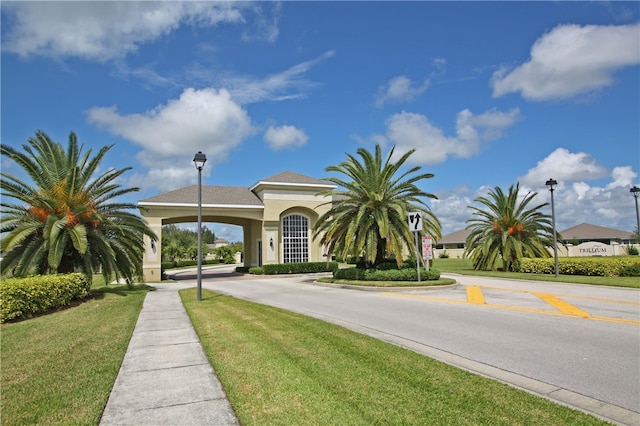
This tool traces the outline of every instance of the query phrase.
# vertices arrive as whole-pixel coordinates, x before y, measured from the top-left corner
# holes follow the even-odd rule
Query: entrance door
[[[259,267],[263,266],[262,265],[262,240],[258,240],[257,243],[258,264]]]

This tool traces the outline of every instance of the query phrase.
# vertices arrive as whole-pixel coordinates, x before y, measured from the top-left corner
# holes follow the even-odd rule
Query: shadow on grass
[[[141,291],[153,291],[157,290],[153,287],[145,284],[137,284],[135,285],[124,285],[106,286],[94,289],[91,290],[91,294],[88,299],[94,298],[95,299],[99,299],[103,298],[105,294],[113,294],[125,297],[132,293],[138,293]]]

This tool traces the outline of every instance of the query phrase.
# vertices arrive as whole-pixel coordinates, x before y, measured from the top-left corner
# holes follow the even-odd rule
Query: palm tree
[[[519,200],[519,185],[511,186],[506,195],[499,186],[489,191],[489,197],[479,197],[475,199],[482,207],[470,206],[473,211],[473,217],[467,221],[467,227],[471,232],[467,239],[465,253],[470,255],[475,269],[483,270],[494,269],[500,261],[504,271],[512,270],[515,263],[522,257],[551,257],[546,247],[553,246],[553,230],[550,216],[543,213],[539,210],[549,204],[545,203],[530,208],[529,204],[538,194],[529,192],[523,199]]]
[[[0,182],[3,198],[1,205],[0,231],[3,235],[0,245],[4,256],[0,265],[3,274],[22,276],[30,274],[64,273],[81,270],[91,278],[92,272],[100,269],[105,278],[124,278],[129,281],[142,274],[143,235],[155,240],[156,236],[141,217],[125,210],[136,209],[135,204],[113,201],[117,197],[138,191],[138,187],[125,189],[116,183],[117,179],[130,168],[108,170],[94,178],[100,162],[112,146],[103,147],[93,158],[90,149],[83,154],[83,145],[79,146],[74,132],[70,133],[66,152],[61,143],[54,142],[41,130],[22,147],[25,153],[5,145],[0,146],[1,154],[11,159],[24,170],[34,183],[29,183],[2,171]],[[17,203],[6,202],[6,197],[14,199]]]
[[[390,152],[384,163],[380,144],[375,147],[375,155],[363,148],[356,150],[362,161],[351,155],[347,154],[348,159],[337,166],[326,167],[326,172],[336,172],[344,174],[347,178],[331,177],[326,179],[339,187],[322,193],[333,196],[330,210],[320,216],[313,229],[314,238],[321,236],[320,242],[325,245],[329,254],[334,253],[338,256],[345,258],[349,256],[362,254],[369,263],[376,265],[383,261],[388,253],[393,253],[399,267],[403,262],[403,250],[408,249],[415,254],[415,247],[412,234],[407,224],[407,213],[416,211],[423,215],[423,231],[434,237],[440,237],[440,224],[422,198],[437,198],[433,195],[422,191],[415,184],[421,181],[433,177],[430,173],[416,174],[421,167],[414,167],[397,176],[399,169],[416,150],[411,150],[400,157],[395,163],[391,162],[395,147]]]

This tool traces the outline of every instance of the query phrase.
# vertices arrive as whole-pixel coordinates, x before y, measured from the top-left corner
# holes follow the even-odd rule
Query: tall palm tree
[[[415,247],[412,233],[409,229],[407,221],[407,213],[416,211],[423,215],[423,232],[435,237],[440,237],[440,224],[422,198],[436,199],[435,195],[420,190],[416,185],[420,181],[433,177],[430,173],[416,174],[421,167],[414,167],[397,176],[399,170],[415,150],[408,151],[395,162],[391,162],[395,147],[391,149],[389,155],[383,163],[382,148],[377,144],[374,154],[361,147],[356,151],[362,161],[347,153],[348,159],[339,165],[327,167],[326,171],[344,174],[347,178],[329,177],[327,180],[337,185],[337,189],[327,191],[323,194],[333,196],[330,209],[319,218],[313,229],[314,238],[321,236],[320,242],[326,246],[329,253],[334,253],[340,257],[364,254],[366,260],[374,265],[380,263],[388,253],[393,253],[399,266],[403,263],[403,250],[408,249],[415,254]]]
[[[538,194],[529,192],[525,197],[520,200],[519,193],[519,184],[511,186],[506,195],[499,186],[489,191],[489,197],[479,197],[474,200],[482,206],[469,206],[473,211],[473,217],[467,221],[467,227],[471,232],[466,241],[466,254],[470,255],[475,269],[484,270],[495,269],[497,264],[501,263],[504,271],[512,270],[514,264],[522,257],[551,257],[546,247],[553,246],[553,230],[550,216],[540,211],[548,202],[530,208],[529,204]]]
[[[90,276],[100,268],[105,277],[131,280],[142,273],[143,235],[156,240],[156,236],[141,217],[126,210],[137,209],[135,204],[113,201],[117,197],[138,191],[138,187],[125,189],[116,183],[117,179],[131,168],[110,169],[94,177],[100,162],[112,146],[103,147],[93,158],[90,149],[83,154],[74,132],[70,133],[66,152],[61,143],[52,141],[44,132],[38,131],[23,147],[24,153],[5,145],[0,146],[1,154],[9,158],[22,168],[33,182],[29,183],[4,172],[0,173],[0,186],[2,193],[0,231],[3,235],[0,246],[4,254],[0,267],[3,274],[22,276],[34,273],[40,274],[82,271]],[[14,199],[17,203],[5,202],[7,197]]]

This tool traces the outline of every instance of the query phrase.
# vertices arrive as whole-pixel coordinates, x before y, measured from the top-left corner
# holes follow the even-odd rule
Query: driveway
[[[220,269],[203,271],[203,287],[228,295],[297,312],[325,320],[408,348],[443,361],[514,385],[562,403],[576,407],[622,424],[640,424],[640,291],[634,289],[510,280],[480,277],[456,277],[461,285],[447,288],[416,291],[400,291],[394,290],[366,291],[314,284],[310,277],[237,277]],[[195,282],[195,273],[185,272],[175,276]]]

